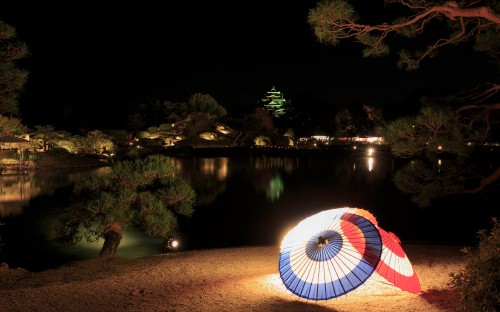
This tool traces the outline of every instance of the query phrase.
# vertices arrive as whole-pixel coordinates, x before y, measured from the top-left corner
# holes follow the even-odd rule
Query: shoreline
[[[419,277],[422,289],[419,294],[408,293],[386,282],[376,272],[359,288],[342,296],[324,301],[312,301],[299,298],[288,291],[281,281],[278,270],[279,246],[252,246],[202,250],[171,253],[137,259],[109,258],[99,258],[72,262],[55,269],[34,273],[19,269],[0,269],[0,300],[6,311],[140,311],[317,311],[334,311],[339,312],[356,311],[362,306],[365,311],[459,311],[459,294],[448,286],[450,272],[457,272],[465,266],[464,256],[457,247],[438,245],[434,246],[405,244],[403,247]]]

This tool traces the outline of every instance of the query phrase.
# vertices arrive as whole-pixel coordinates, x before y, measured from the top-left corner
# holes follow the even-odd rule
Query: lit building
[[[290,103],[285,99],[283,94],[281,91],[277,91],[274,85],[271,90],[267,92],[264,98],[259,101],[264,107],[266,109],[270,112],[273,117],[279,117],[285,114],[286,110],[286,105]]]

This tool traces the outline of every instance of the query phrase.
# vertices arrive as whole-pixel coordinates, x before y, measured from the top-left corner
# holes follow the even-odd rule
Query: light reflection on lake
[[[348,206],[368,209],[375,215],[382,226],[398,235],[403,240],[451,239],[456,237],[450,234],[439,236],[447,232],[441,220],[464,219],[461,214],[448,215],[449,211],[464,209],[468,204],[467,200],[460,200],[455,203],[462,206],[443,205],[440,209],[419,210],[393,186],[392,175],[399,167],[388,153],[376,152],[370,156],[364,151],[325,154],[312,152],[290,157],[258,156],[218,157],[168,157],[177,169],[177,174],[186,180],[197,193],[197,202],[193,216],[179,219],[181,250],[227,247],[249,245],[278,244],[286,231],[304,218],[325,209]],[[0,251],[0,262],[4,261],[13,267],[18,266],[33,270],[49,268],[73,260],[96,257],[102,244],[79,243],[75,246],[60,246],[50,242],[54,226],[63,208],[68,206],[72,184],[83,176],[91,174],[107,174],[107,167],[83,172],[51,171],[16,177],[4,177],[0,182],[0,215],[5,225],[0,227],[1,241],[6,244]],[[130,228],[125,231],[117,256],[129,258],[136,258],[161,253],[160,239],[152,239],[136,229]],[[466,218],[480,220],[467,228],[461,224],[461,234],[475,236],[478,222],[489,222],[482,210]],[[35,258],[44,259],[33,264]]]
[[[23,207],[28,204],[29,200],[40,192],[40,188],[37,188],[32,181],[33,172],[28,174],[23,174],[19,175],[15,174],[4,175],[0,176],[0,217],[14,216],[22,214]]]
[[[24,207],[28,205],[30,200],[38,196],[47,195],[52,195],[58,189],[70,185],[82,177],[89,175],[98,175],[105,174],[108,170],[108,168],[103,167],[98,169],[77,171],[73,170],[64,172],[58,171],[30,171],[18,173],[12,172],[12,173],[0,175],[0,217],[4,218],[11,216],[22,215]]]

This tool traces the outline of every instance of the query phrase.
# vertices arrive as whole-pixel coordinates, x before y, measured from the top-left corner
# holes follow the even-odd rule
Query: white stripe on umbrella
[[[281,246],[281,251],[279,267],[281,277],[286,287],[295,294],[303,298],[315,300],[325,300],[342,295],[360,286],[374,271],[380,258],[382,247],[380,236],[375,226],[365,218],[339,209],[333,209],[316,214],[303,220],[287,234]]]
[[[417,275],[412,266],[410,261],[399,243],[399,238],[394,234],[379,227],[378,229],[382,239],[383,246],[381,258],[376,268],[377,273],[395,286],[403,290],[416,294],[422,289]]]

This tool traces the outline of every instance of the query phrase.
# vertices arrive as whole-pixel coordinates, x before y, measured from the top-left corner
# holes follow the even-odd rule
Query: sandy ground
[[[458,246],[445,246],[411,244],[403,246],[420,279],[422,290],[419,294],[410,294],[387,283],[375,273],[359,288],[343,296],[325,301],[312,301],[299,298],[288,291],[281,281],[278,270],[279,246],[258,246],[234,248],[178,252],[138,259],[124,259],[116,257],[105,259],[93,259],[69,263],[56,269],[34,273],[18,268],[0,269],[0,311],[205,311],[420,311],[459,311],[459,295],[448,286],[450,272],[457,272],[465,266],[464,255]]]

